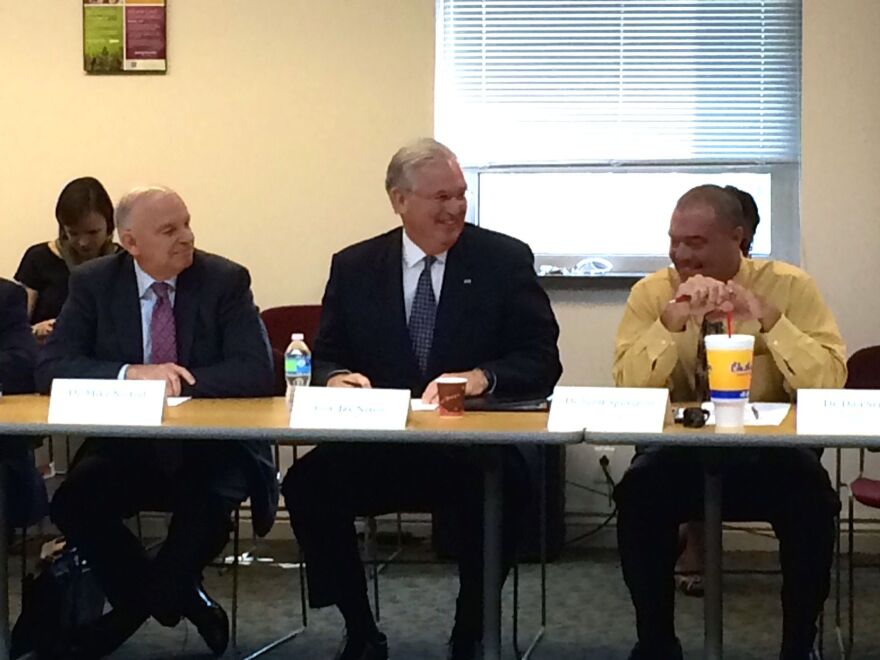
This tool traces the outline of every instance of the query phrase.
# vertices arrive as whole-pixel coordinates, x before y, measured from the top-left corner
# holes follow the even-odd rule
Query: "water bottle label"
[[[307,355],[290,355],[285,357],[285,373],[287,377],[306,376],[311,376],[311,356]]]

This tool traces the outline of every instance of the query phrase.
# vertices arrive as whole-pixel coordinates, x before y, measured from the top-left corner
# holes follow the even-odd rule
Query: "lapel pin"
[[[472,282],[471,278],[467,278],[463,280],[464,285],[465,284],[471,284]]]

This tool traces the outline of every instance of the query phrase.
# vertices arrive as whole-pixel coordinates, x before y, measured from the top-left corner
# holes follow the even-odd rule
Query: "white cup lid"
[[[754,335],[736,334],[729,336],[726,334],[716,334],[714,335],[706,335],[705,340],[706,348],[710,350],[736,350],[753,349],[755,340]]]

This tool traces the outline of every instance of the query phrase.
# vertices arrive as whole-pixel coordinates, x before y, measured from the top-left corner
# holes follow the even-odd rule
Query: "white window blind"
[[[464,166],[482,167],[495,165],[655,163],[796,163],[799,157],[801,0],[437,0],[436,135],[455,150]]]

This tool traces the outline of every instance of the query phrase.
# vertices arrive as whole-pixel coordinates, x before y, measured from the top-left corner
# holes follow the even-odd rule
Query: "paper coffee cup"
[[[467,379],[462,377],[442,377],[437,379],[438,397],[438,411],[441,416],[461,416],[464,411],[464,403]]]

